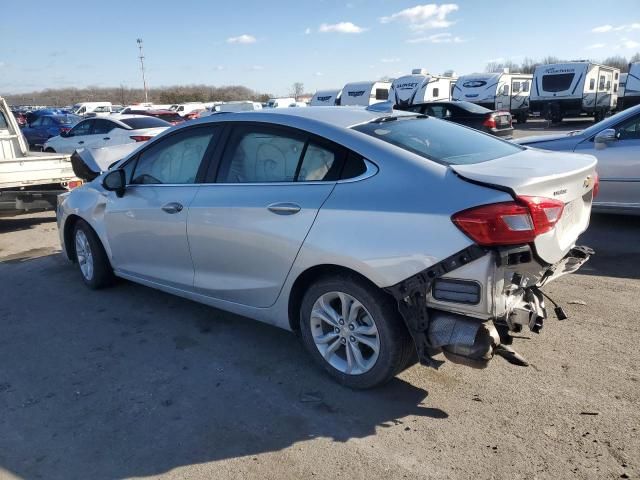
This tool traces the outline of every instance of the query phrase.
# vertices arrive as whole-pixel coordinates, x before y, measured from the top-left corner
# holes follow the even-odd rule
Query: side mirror
[[[126,189],[126,182],[125,173],[123,169],[117,169],[112,171],[105,176],[102,181],[102,185],[105,190],[114,191],[119,198],[123,197]]]
[[[604,144],[615,141],[617,140],[616,131],[615,129],[605,129],[600,132],[595,136],[594,141],[597,144]]]
[[[69,131],[60,131],[60,137],[66,138],[71,136]]]

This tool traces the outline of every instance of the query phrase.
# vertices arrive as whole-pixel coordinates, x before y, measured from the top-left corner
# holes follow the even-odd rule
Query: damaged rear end
[[[567,318],[563,310],[543,293],[542,288],[551,281],[579,269],[594,252],[587,247],[575,246],[579,236],[588,227],[592,202],[598,188],[595,158],[590,156],[526,151],[482,163],[449,166],[463,180],[509,193],[511,201],[476,206],[451,215],[452,222],[473,241],[474,245],[456,253],[423,271],[387,289],[397,300],[400,311],[415,342],[421,363],[436,367],[443,363],[433,357],[440,352],[449,360],[478,368],[485,367],[496,354],[517,365],[527,365],[527,361],[512,349],[513,334],[527,329],[539,334],[550,313],[545,300],[553,304],[555,317],[562,320]]]

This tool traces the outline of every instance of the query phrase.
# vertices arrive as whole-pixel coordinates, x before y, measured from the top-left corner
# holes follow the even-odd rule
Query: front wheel
[[[414,356],[414,346],[397,310],[395,302],[375,287],[355,276],[346,275],[339,277],[327,277],[316,282],[308,289],[303,298],[300,314],[300,326],[303,343],[316,362],[342,384],[351,388],[370,388],[386,383],[410,363]]]
[[[112,284],[114,279],[113,272],[109,260],[100,240],[94,230],[83,220],[79,220],[75,226],[73,237],[74,241],[75,257],[82,279],[86,285],[92,289],[98,289],[103,288]]]

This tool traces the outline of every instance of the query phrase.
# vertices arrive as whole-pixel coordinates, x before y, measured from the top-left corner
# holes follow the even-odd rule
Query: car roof
[[[284,120],[304,119],[337,127],[348,128],[358,124],[367,123],[382,117],[395,116],[416,116],[415,112],[407,112],[396,110],[376,110],[372,108],[340,106],[317,106],[305,108],[289,108],[267,109],[252,111],[227,113],[205,117],[195,121],[201,123],[232,120],[260,121],[280,123]]]

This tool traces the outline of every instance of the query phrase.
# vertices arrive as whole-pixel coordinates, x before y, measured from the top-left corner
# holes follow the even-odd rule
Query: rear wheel
[[[114,279],[112,268],[102,244],[94,230],[83,220],[80,220],[75,224],[73,237],[76,261],[83,281],[89,287],[93,289],[98,289],[103,288],[112,284]]]
[[[300,314],[301,335],[306,348],[317,363],[342,384],[351,388],[371,388],[387,382],[410,364],[414,357],[412,341],[399,315],[395,303],[380,290],[355,276],[348,275],[339,277],[327,277],[319,280],[308,289],[303,298]]]
[[[527,120],[527,114],[522,112],[517,115],[517,120],[518,124],[525,124]]]

